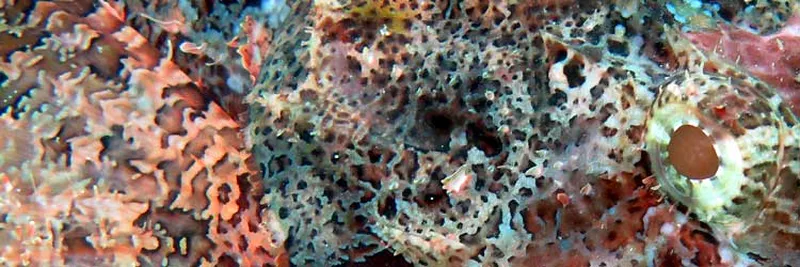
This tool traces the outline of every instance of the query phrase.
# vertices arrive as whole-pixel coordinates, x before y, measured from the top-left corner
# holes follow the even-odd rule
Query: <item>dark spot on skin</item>
[[[495,135],[496,131],[488,128],[481,122],[476,122],[472,123],[468,123],[466,129],[467,139],[470,144],[476,147],[484,152],[486,156],[496,156],[502,151],[503,147],[502,139]]]

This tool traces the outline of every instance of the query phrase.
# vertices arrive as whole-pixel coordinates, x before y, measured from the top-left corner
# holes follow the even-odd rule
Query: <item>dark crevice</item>
[[[480,121],[479,122],[467,123],[466,130],[467,139],[469,144],[476,147],[481,150],[489,157],[498,155],[503,149],[503,144],[501,139],[495,135],[496,131],[487,127]]]
[[[581,86],[585,81],[586,77],[582,75],[583,64],[577,60],[573,60],[564,66],[564,74],[566,75],[568,84],[572,88]]]

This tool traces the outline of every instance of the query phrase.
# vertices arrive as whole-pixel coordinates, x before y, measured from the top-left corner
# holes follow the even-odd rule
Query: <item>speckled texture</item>
[[[497,1],[355,1],[351,2],[321,1],[312,4],[297,4],[287,25],[275,33],[275,47],[260,83],[248,98],[252,105],[247,133],[265,182],[270,209],[279,214],[283,228],[291,238],[285,244],[296,266],[367,260],[371,254],[387,248],[417,266],[478,266],[683,265],[779,264],[792,262],[796,247],[786,246],[779,250],[756,250],[738,245],[744,230],[727,227],[699,212],[705,203],[659,193],[651,162],[644,139],[656,96],[681,77],[712,77],[701,86],[744,86],[734,79],[745,79],[757,92],[774,101],[774,89],[753,79],[736,65],[699,50],[684,35],[684,31],[697,31],[729,21],[738,25],[755,19],[758,12],[792,13],[790,5],[777,10],[762,7],[746,12],[734,6],[719,7],[680,2],[617,2],[612,4],[560,1],[521,3]],[[773,144],[744,159],[747,176],[755,179],[753,164],[766,163],[764,176],[784,181],[797,180],[796,121],[788,108],[769,105],[757,112],[776,117],[764,127],[784,135],[780,148]],[[779,28],[786,20],[760,21],[752,27],[766,31]],[[729,115],[746,122],[751,113],[730,105]],[[789,211],[798,196],[788,193],[778,206]],[[770,244],[777,236],[758,235],[759,244]],[[769,204],[753,198],[743,210]],[[782,241],[798,240],[791,225]],[[785,177],[777,177],[773,167],[780,165]],[[744,128],[751,134],[758,134],[758,129]],[[747,103],[762,101],[759,94]],[[719,117],[712,124],[725,123]],[[682,5],[677,11],[667,8]]]
[[[152,25],[143,26],[126,15],[138,11],[136,3],[76,1],[72,2],[26,1],[2,2],[0,44],[0,93],[3,97],[0,114],[0,266],[209,266],[234,264],[249,265],[279,265],[286,260],[280,231],[270,231],[270,218],[258,204],[263,191],[240,131],[242,127],[216,97],[192,74],[181,70],[197,65],[178,65],[186,62],[174,57],[173,41],[158,41],[151,29],[157,29],[167,39],[176,37]],[[142,32],[152,34],[149,40]]]
[[[800,262],[800,227],[799,218],[800,128],[796,114],[800,97],[795,59],[800,57],[800,7],[793,1],[731,1],[657,0],[651,1],[489,0],[147,1],[0,1],[0,265],[293,266],[778,266]],[[688,180],[672,167],[664,150],[677,126],[694,124],[711,136],[722,165],[715,177],[700,182]]]

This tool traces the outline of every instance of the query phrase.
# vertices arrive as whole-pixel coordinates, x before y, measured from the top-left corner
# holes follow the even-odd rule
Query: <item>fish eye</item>
[[[768,91],[769,87],[756,86],[756,81],[699,72],[687,72],[672,77],[657,87],[657,96],[648,113],[645,144],[654,174],[660,185],[660,190],[669,200],[683,204],[701,220],[724,228],[728,225],[750,223],[766,204],[765,198],[779,181],[779,170],[786,165],[781,151],[791,128],[789,123],[797,118],[785,118],[785,113],[779,112],[785,105],[775,93]]]

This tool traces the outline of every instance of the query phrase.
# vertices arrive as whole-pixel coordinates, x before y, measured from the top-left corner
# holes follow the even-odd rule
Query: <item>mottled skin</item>
[[[797,120],[770,88],[747,73],[753,66],[740,66],[692,46],[685,31],[723,24],[751,25],[759,35],[778,29],[797,7],[768,1],[724,2],[719,7],[690,1],[626,1],[594,3],[587,1],[376,1],[323,1],[292,1],[292,13],[271,35],[264,31],[269,16],[228,1],[50,1],[0,1],[0,134],[0,263],[10,265],[181,265],[374,266],[397,265],[460,266],[660,266],[779,265],[798,262],[798,173],[800,169]],[[709,135],[722,166],[713,178],[690,180],[670,165],[671,130],[693,124]],[[239,93],[250,90],[250,73],[262,70],[244,104]]]
[[[509,3],[498,1],[424,1],[420,4],[403,1],[356,1],[346,4],[322,0],[313,5],[297,3],[293,17],[274,36],[274,49],[256,90],[248,98],[252,105],[248,133],[263,175],[270,209],[278,215],[289,238],[285,244],[295,265],[376,260],[368,255],[387,249],[414,264],[434,266],[486,265],[561,266],[605,263],[611,265],[722,265],[790,262],[798,251],[795,213],[784,213],[795,209],[798,166],[796,118],[774,96],[771,88],[726,62],[701,52],[680,36],[684,25],[672,18],[661,1],[644,4],[622,2],[615,5],[576,3]],[[667,189],[672,181],[682,181],[663,160],[645,142],[653,115],[653,102],[663,98],[663,90],[685,77],[710,77],[704,88],[749,86],[754,94],[739,98],[725,90],[711,98],[724,102],[742,100],[765,105],[735,105],[705,123],[723,125],[731,120],[757,124],[781,134],[779,145],[755,150],[743,159],[747,183],[788,183],[762,192],[732,193],[731,203],[746,203],[741,212],[708,208],[704,200],[682,198]],[[720,216],[747,221],[756,208],[765,210],[751,228],[736,228],[715,218]],[[760,226],[772,225],[779,216],[790,216],[782,232],[770,235]],[[781,246],[752,247],[736,245],[745,239],[765,244],[781,239]],[[705,104],[690,116],[716,116],[713,107]],[[448,184],[455,179],[467,182],[456,191]],[[733,128],[737,137],[756,128]],[[669,121],[669,113],[654,118]],[[724,164],[733,155],[722,155]],[[754,113],[768,116],[751,118]]]
[[[252,157],[245,147],[241,125],[223,107],[228,96],[217,98],[208,91],[226,91],[216,86],[219,77],[196,78],[202,74],[225,72],[220,69],[238,64],[208,67],[200,56],[176,52],[175,45],[188,39],[185,35],[163,31],[162,25],[139,15],[145,14],[166,20],[192,14],[193,8],[177,9],[178,1],[0,1],[0,174],[0,266],[256,266],[269,265],[288,266],[280,232],[270,230],[270,217],[262,214],[260,178],[251,166]],[[226,72],[225,79],[235,76],[236,72]],[[208,30],[207,23],[196,21],[202,28]],[[214,8],[226,10],[226,5],[218,4]]]

